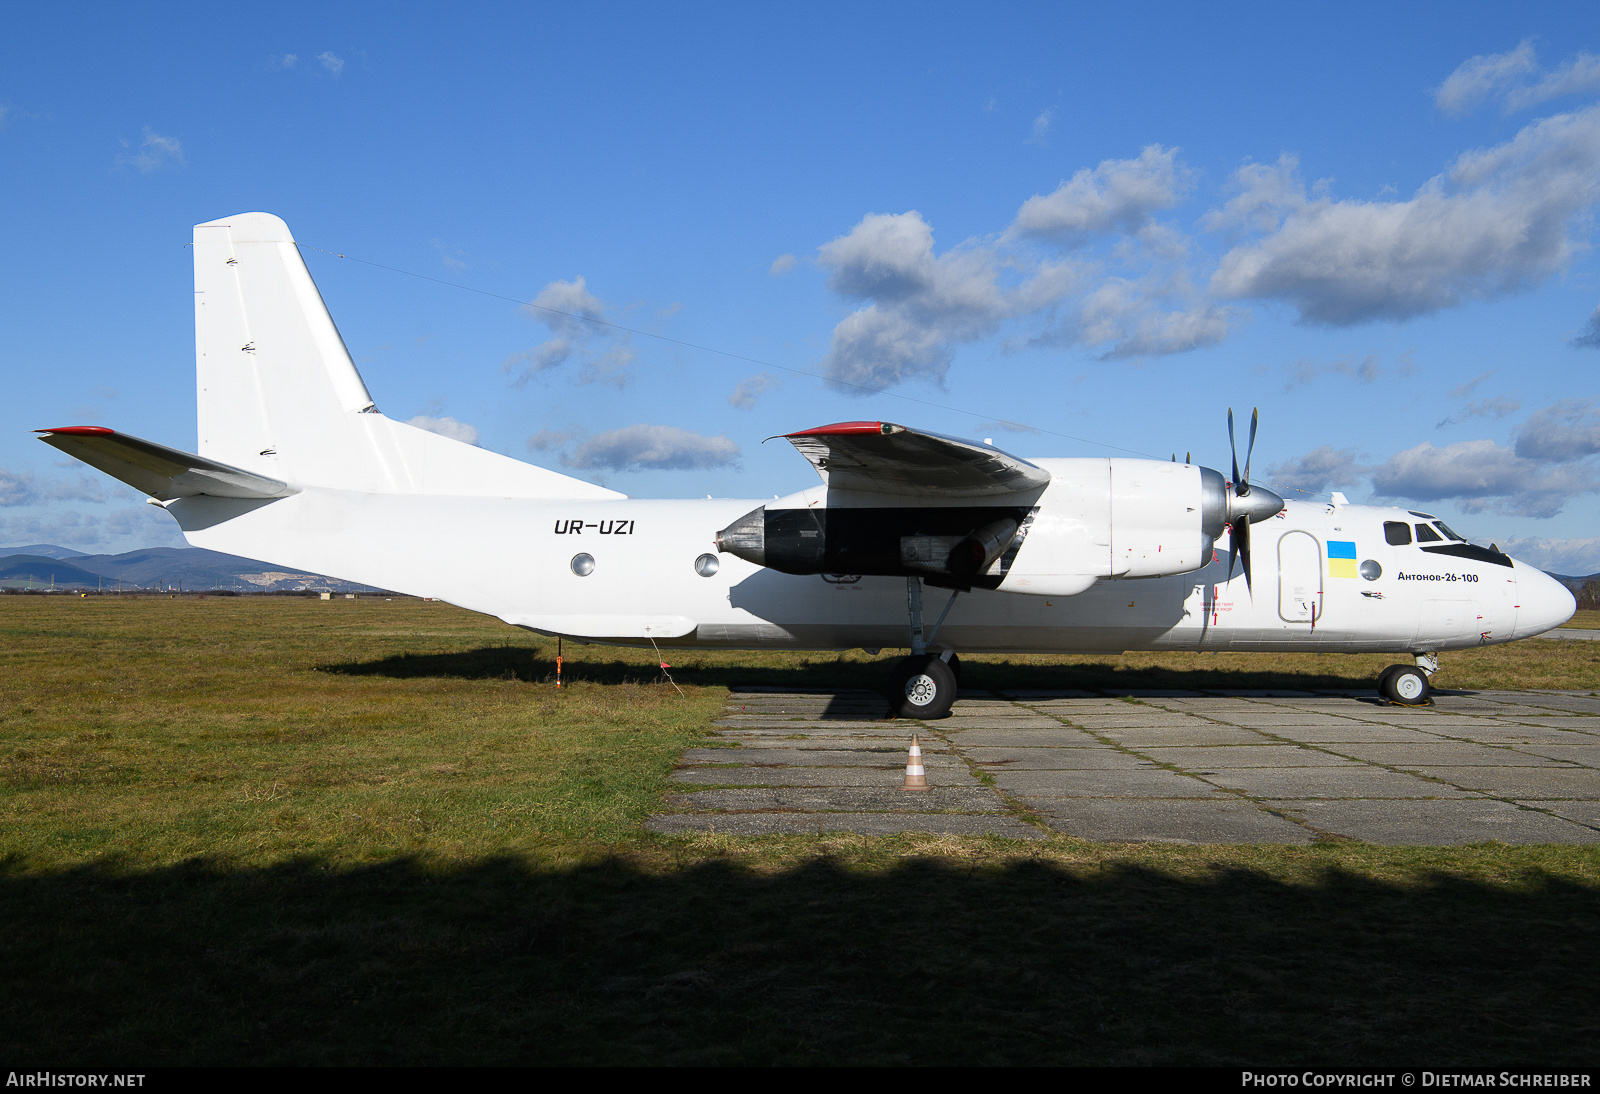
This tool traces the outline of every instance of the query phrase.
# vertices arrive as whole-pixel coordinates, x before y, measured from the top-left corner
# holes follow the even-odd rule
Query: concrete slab
[[[893,811],[988,813],[1011,813],[995,789],[980,786],[962,787],[938,786],[926,792],[908,792],[892,787],[864,787],[800,788],[790,787],[714,789],[666,795],[668,806],[694,812],[785,810],[846,812]]]
[[[900,785],[904,777],[904,765],[893,767],[877,768],[861,766],[835,767],[783,767],[685,768],[669,775],[670,782],[704,786],[860,786],[893,788]],[[952,768],[928,772],[928,782],[934,786],[981,786],[980,781],[965,768]]]
[[[1059,728],[1062,723],[1057,719],[1045,717],[1016,717],[972,716],[963,718],[952,718],[940,720],[937,724],[940,731],[958,732],[975,729],[1048,729]]]
[[[1386,766],[1414,769],[1456,766],[1501,766],[1524,767],[1539,766],[1556,767],[1561,765],[1526,752],[1505,747],[1488,747],[1475,743],[1438,741],[1431,743],[1348,743],[1337,746],[1338,752],[1357,759]]]
[[[1545,810],[1594,830],[1600,837],[1600,801],[1590,800],[1525,800],[1518,803],[1527,807]]]
[[[1389,802],[1361,801],[1307,801],[1274,803],[1322,831],[1372,843],[1388,845],[1459,845],[1489,840],[1520,844],[1543,843],[1600,843],[1600,832],[1549,814],[1520,808],[1504,802],[1478,798],[1450,800]]]
[[[1121,751],[1105,748],[1021,748],[974,747],[962,749],[962,754],[983,769],[992,771],[1002,768],[1009,770],[1138,770],[1150,768],[1147,762]]]
[[[1516,752],[1520,754],[1540,756],[1593,768],[1600,768],[1600,741],[1593,744],[1579,744],[1530,742],[1516,746]]]
[[[1259,727],[1257,731],[1263,735],[1308,744],[1335,744],[1360,742],[1381,743],[1432,743],[1441,739],[1437,736],[1406,728],[1346,722],[1341,725],[1314,726],[1310,727],[1284,726]]]
[[[998,787],[1005,792],[1027,797],[1052,798],[1211,798],[1224,796],[1223,792],[1199,780],[1152,766],[1130,770],[1036,770],[998,769],[991,772]]]
[[[1279,726],[1312,727],[1338,727],[1365,724],[1352,717],[1320,712],[1300,712],[1285,708],[1269,711],[1253,711],[1243,712],[1221,711],[1208,713],[1208,717],[1215,722],[1249,728],[1269,728]]]
[[[907,753],[904,749],[860,749],[856,750],[801,748],[776,748],[771,746],[758,748],[720,749],[691,749],[685,752],[682,762],[689,765],[718,764],[733,764],[744,766],[773,764],[812,767],[857,766],[905,766]],[[966,766],[945,749],[925,747],[923,751],[924,766],[930,769]],[[792,742],[801,746],[807,742]]]
[[[720,814],[659,814],[646,821],[645,828],[660,833],[712,832],[742,836],[787,834],[818,834],[828,832],[851,832],[874,835],[914,832],[962,835],[993,835],[1026,840],[1043,838],[1044,834],[1032,826],[1009,817],[951,814],[838,813],[724,813]]]
[[[946,734],[954,747],[960,750],[981,746],[997,747],[1104,748],[1105,744],[1097,738],[1082,730],[1065,727],[1056,722],[1053,729],[992,729],[988,728],[954,729],[946,725],[940,727],[941,735]]]
[[[1408,774],[1390,772],[1381,768],[1357,765],[1345,767],[1312,767],[1282,770],[1260,769],[1225,769],[1206,777],[1208,782],[1239,790],[1253,798],[1270,799],[1355,798],[1385,799],[1477,796],[1455,787]]]
[[[1210,843],[1257,843],[1308,844],[1315,834],[1303,826],[1273,814],[1249,802],[1230,797],[1211,800],[1146,800],[1026,798],[1024,803],[1057,831],[1080,838],[1103,841],[1157,841],[1189,844]]]
[[[1191,771],[1240,768],[1287,768],[1348,766],[1358,764],[1356,760],[1296,745],[1265,743],[1261,744],[1233,746],[1145,747],[1138,750],[1141,755]]]
[[[1197,723],[1178,727],[1146,727],[1131,729],[1108,729],[1097,731],[1099,735],[1126,747],[1138,749],[1153,747],[1185,745],[1250,745],[1270,742],[1270,738],[1255,730],[1219,725],[1212,723]]]
[[[1435,767],[1419,766],[1414,769],[1421,774],[1433,776],[1468,790],[1514,799],[1573,798],[1600,799],[1600,770],[1552,766],[1538,767],[1469,767],[1465,766]]]

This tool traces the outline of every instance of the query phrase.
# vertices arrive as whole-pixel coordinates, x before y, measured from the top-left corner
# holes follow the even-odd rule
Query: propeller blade
[[[1234,433],[1233,414],[1231,406],[1228,411],[1228,429],[1230,444],[1230,453],[1232,457],[1232,482],[1236,484],[1239,482],[1239,474]]]
[[[1235,524],[1234,533],[1241,560],[1243,572],[1246,580],[1247,589],[1253,596],[1253,588],[1251,584],[1250,538],[1249,532],[1250,524],[1248,517],[1241,517]]]
[[[1231,584],[1231,578],[1239,552],[1239,544],[1236,530],[1230,527],[1230,544],[1228,560],[1228,571],[1224,584]]]
[[[1257,432],[1259,415],[1258,408],[1253,408],[1245,468],[1243,478],[1240,482],[1240,496],[1247,496],[1249,492],[1249,472],[1252,455]]]

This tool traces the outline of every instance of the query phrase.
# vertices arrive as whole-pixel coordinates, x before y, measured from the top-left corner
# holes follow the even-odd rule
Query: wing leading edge
[[[987,498],[1041,489],[1051,481],[1049,471],[988,445],[882,422],[845,422],[783,435],[816,469],[831,490],[932,498]]]

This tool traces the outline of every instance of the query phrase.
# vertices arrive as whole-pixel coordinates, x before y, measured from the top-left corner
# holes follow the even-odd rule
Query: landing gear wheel
[[[931,720],[948,717],[956,695],[956,678],[950,667],[937,656],[924,654],[906,658],[897,664],[891,674],[887,696],[892,714],[897,717]]]
[[[1417,668],[1409,666],[1396,666],[1385,674],[1382,684],[1382,696],[1393,702],[1405,705],[1422,705],[1428,702],[1431,688],[1426,674]]]
[[[1401,670],[1407,666],[1397,664],[1386,667],[1380,674],[1376,682],[1377,694],[1382,698],[1389,699],[1388,689],[1390,680],[1395,673]]]

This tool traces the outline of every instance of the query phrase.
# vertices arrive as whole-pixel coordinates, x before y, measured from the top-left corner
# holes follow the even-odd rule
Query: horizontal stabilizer
[[[243,499],[270,499],[284,497],[298,492],[284,482],[97,426],[73,426],[38,431],[43,441],[162,502],[199,495]]]
[[[1051,481],[1049,471],[988,445],[881,422],[849,422],[819,427],[785,436],[817,470],[831,490],[931,498],[990,498],[1044,488]]]

